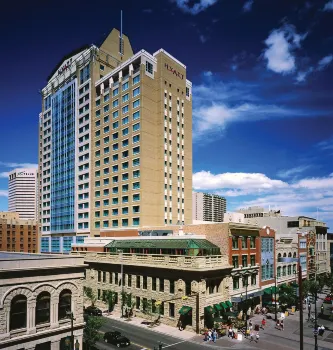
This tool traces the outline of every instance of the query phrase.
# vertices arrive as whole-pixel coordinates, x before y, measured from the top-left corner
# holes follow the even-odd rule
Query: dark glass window
[[[59,297],[58,312],[58,318],[59,320],[64,319],[68,317],[67,312],[71,312],[72,308],[71,309],[71,304],[72,294],[70,290],[66,289],[61,292]]]
[[[27,300],[26,296],[22,295],[17,295],[19,296],[14,297],[11,302],[10,317],[10,330],[13,330],[22,328],[26,328],[27,320]]]
[[[50,295],[49,293],[45,291],[40,293],[37,298],[36,305],[36,324],[49,323],[50,321]]]

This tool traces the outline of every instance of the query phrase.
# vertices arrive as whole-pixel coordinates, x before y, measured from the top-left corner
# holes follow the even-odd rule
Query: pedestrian
[[[263,318],[261,323],[262,325],[262,326],[263,331],[266,324],[266,322],[265,318]]]
[[[245,338],[248,338],[250,335],[250,330],[251,329],[247,328],[245,334]]]
[[[249,321],[249,327],[251,331],[252,329],[252,325],[253,327],[252,320]]]
[[[251,343],[254,339],[254,335],[252,331],[251,330],[250,337],[250,338]]]
[[[259,338],[259,332],[257,332],[256,335],[256,341],[258,344]]]
[[[231,326],[230,326],[228,330],[228,339],[229,337],[233,338],[232,334],[233,332]]]
[[[280,325],[281,325],[281,329],[283,332],[284,328],[284,322],[282,319]]]
[[[204,334],[204,341],[208,341],[208,331],[205,331]]]
[[[217,337],[217,335],[218,337],[217,332],[215,328],[212,335],[213,335],[213,342],[216,343]]]
[[[212,339],[212,333],[210,329],[208,331],[208,338],[210,342]]]

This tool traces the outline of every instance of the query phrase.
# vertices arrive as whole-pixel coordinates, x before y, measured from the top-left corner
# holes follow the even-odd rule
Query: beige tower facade
[[[162,49],[152,54],[141,50],[96,82],[94,101],[94,122],[92,126],[92,199],[91,232],[98,235],[101,230],[123,227],[165,225],[192,222],[192,83],[186,79],[186,66]],[[124,41],[124,51],[126,46]]]

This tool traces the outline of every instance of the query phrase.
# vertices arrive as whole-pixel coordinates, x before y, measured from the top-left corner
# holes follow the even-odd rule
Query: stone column
[[[53,340],[55,341],[51,341],[51,350],[59,350],[60,348],[60,340]],[[82,349],[81,346],[80,349]]]
[[[58,319],[58,299],[56,302],[52,302],[51,305],[51,328],[57,328],[59,326]]]
[[[27,306],[27,333],[30,334],[36,333],[35,319],[36,307],[36,301],[28,301]]]

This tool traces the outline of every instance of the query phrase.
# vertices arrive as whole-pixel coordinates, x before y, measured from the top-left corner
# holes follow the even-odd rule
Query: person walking
[[[257,332],[256,335],[256,341],[258,344],[259,338],[259,332]]]
[[[228,330],[228,339],[229,337],[233,338],[232,334],[233,332],[232,331],[232,327],[230,326]]]
[[[251,343],[254,339],[254,335],[252,331],[251,330],[250,337],[250,341]]]
[[[212,332],[210,328],[208,332],[208,338],[210,342],[212,339]]]
[[[250,330],[252,330],[253,324],[252,325],[252,320],[249,321],[249,326]]]
[[[245,338],[248,338],[250,335],[250,330],[251,329],[247,328],[245,334]]]
[[[263,318],[261,323],[261,327],[264,331],[265,324],[266,326],[266,322],[265,318]]]
[[[215,328],[212,334],[214,344],[215,342],[216,344],[216,342],[218,335],[216,330]]]

